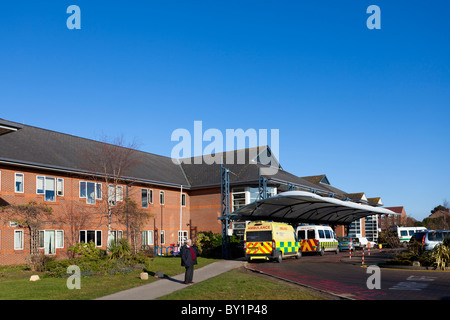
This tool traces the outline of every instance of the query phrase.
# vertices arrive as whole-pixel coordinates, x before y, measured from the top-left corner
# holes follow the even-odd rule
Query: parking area
[[[348,252],[332,253],[327,253],[323,256],[304,254],[301,259],[284,259],[282,263],[270,262],[247,263],[247,268],[271,276],[336,295],[343,299],[366,300],[446,300],[450,299],[450,271],[443,271],[379,268],[380,289],[370,289],[368,282],[372,282],[373,273],[368,273],[368,267],[372,266],[387,259],[391,256],[388,250],[374,250],[370,256],[365,252],[365,263],[362,265],[362,251],[356,251],[350,260]]]

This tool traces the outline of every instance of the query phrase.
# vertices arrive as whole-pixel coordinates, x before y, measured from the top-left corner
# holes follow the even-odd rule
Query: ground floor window
[[[111,230],[109,235],[108,238],[108,245],[112,242],[118,243],[119,239],[121,239],[123,236],[123,231],[121,230]]]
[[[147,231],[142,231],[142,247],[143,249],[147,249],[149,246],[154,244],[153,241],[153,230],[145,230]]]
[[[62,230],[40,230],[39,233],[39,248],[44,249],[44,254],[50,255],[56,253],[56,248],[64,248],[64,231]]]
[[[14,249],[17,250],[23,250],[24,246],[24,234],[23,230],[14,230]]]
[[[160,244],[163,245],[165,244],[165,232],[166,231],[162,230],[160,232]]]
[[[188,232],[186,231],[180,230],[182,231],[178,231],[178,243],[181,245],[183,245],[188,238]]]
[[[80,243],[87,243],[91,242],[95,243],[96,248],[97,247],[101,247],[102,245],[102,231],[100,230],[81,230],[79,239]]]

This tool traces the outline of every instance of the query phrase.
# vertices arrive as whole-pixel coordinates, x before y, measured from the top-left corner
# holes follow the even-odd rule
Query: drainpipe
[[[180,217],[179,228],[179,232],[182,231],[182,202],[183,188],[181,184],[180,186]],[[181,247],[181,242],[180,245]]]

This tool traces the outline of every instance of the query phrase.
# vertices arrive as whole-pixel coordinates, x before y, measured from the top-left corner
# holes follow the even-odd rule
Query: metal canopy
[[[349,224],[353,221],[364,217],[379,214],[397,214],[390,210],[337,199],[329,197],[323,197],[313,193],[302,191],[288,191],[263,200],[256,201],[237,210],[230,214],[230,220],[266,220],[291,223],[310,223],[325,224],[344,225]]]

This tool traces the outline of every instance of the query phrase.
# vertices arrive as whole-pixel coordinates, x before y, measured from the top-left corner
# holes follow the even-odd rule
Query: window
[[[110,205],[115,206],[116,204],[116,194],[114,185],[109,185],[108,188],[108,201]]]
[[[102,184],[100,183],[96,183],[96,198],[97,200],[101,200],[102,198]]]
[[[53,178],[45,177],[45,182],[44,186],[45,190],[45,201],[55,201],[55,178]]]
[[[233,211],[235,211],[246,204],[246,199],[245,188],[233,188],[232,193],[232,205]]]
[[[94,242],[97,247],[101,247],[102,245],[102,231],[100,230],[81,230],[80,233],[80,243],[85,243]]]
[[[63,191],[63,179],[61,178],[56,179],[51,177],[40,176],[36,176],[36,193],[45,195],[45,201],[55,201],[56,199],[56,195],[63,196],[64,192]],[[55,184],[56,181],[56,186]]]
[[[324,231],[322,230],[318,230],[319,236],[319,238],[325,238],[324,233]]]
[[[146,231],[142,231],[142,248],[145,249],[149,247],[147,246],[153,245],[153,230],[148,230]]]
[[[82,198],[86,198],[86,182],[82,181],[80,181],[79,190],[79,197]]]
[[[95,204],[96,199],[100,200],[102,199],[101,194],[102,188],[101,183],[88,182],[84,181],[80,181],[79,188],[79,197],[82,198],[86,198],[86,203],[89,204]]]
[[[23,230],[14,230],[14,249],[17,250],[23,250],[24,243],[23,234]]]
[[[15,192],[18,193],[23,193],[24,191],[24,174],[20,173],[15,173]]]
[[[147,208],[149,204],[152,204],[153,202],[153,190],[151,189],[141,189],[141,204],[143,208]]]
[[[162,230],[160,232],[160,244],[163,245],[165,244],[165,232],[166,231]]]
[[[299,240],[307,239],[305,235],[306,234],[306,230],[299,230],[297,236]]]
[[[58,178],[57,181],[57,196],[64,196],[64,179],[60,178]]]
[[[160,191],[160,204],[163,205],[165,204],[165,193],[164,191]]]
[[[246,234],[246,238],[247,242],[257,242],[268,241],[272,241],[272,231],[248,231]]]
[[[45,178],[42,176],[37,176],[36,179],[36,193],[39,194],[44,194],[44,182]]]
[[[55,235],[55,231],[53,230],[46,230],[44,233],[44,254],[55,254],[56,252]]]
[[[188,236],[188,232],[186,231],[180,230],[182,231],[178,231],[178,242],[180,245],[184,243],[187,240]]]
[[[146,189],[141,189],[141,204],[143,208],[147,208],[148,206],[148,190]]]
[[[331,236],[331,234],[329,230],[325,230],[325,238],[329,239],[333,238]]]
[[[181,206],[184,207],[186,206],[186,195],[187,194],[183,193],[181,195]]]
[[[121,186],[108,185],[108,200],[111,205],[115,206],[117,203],[117,201],[123,201],[123,187]]]
[[[113,242],[117,244],[120,238],[121,239],[123,236],[123,231],[121,230],[111,230],[108,239],[108,245],[110,245],[112,241]]]

